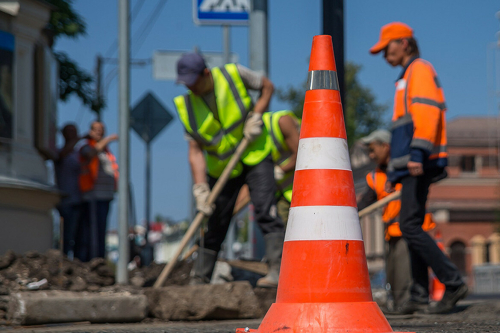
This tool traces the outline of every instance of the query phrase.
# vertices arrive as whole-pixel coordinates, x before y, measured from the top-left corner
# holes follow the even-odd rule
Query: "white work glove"
[[[210,194],[210,189],[208,184],[206,183],[200,183],[198,184],[194,184],[193,187],[193,194],[195,198],[196,202],[196,207],[198,211],[203,212],[206,216],[210,216],[212,214],[214,209],[214,205],[209,205],[207,204],[207,200]]]
[[[262,115],[258,113],[251,113],[248,117],[245,123],[243,131],[244,136],[247,140],[251,142],[255,140],[262,132],[262,127],[263,123],[262,119]]]
[[[283,179],[285,175],[285,173],[281,167],[277,165],[275,165],[274,168],[274,177],[276,181],[279,181]]]

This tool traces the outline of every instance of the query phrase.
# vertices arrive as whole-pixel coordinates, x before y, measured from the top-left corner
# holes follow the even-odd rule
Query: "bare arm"
[[[97,155],[100,152],[104,150],[104,149],[109,143],[118,139],[118,137],[115,133],[104,138],[98,142],[97,142],[93,148],[86,150],[85,151],[84,157],[88,159],[90,159]]]
[[[202,150],[199,144],[194,140],[189,140],[189,146],[188,157],[191,169],[194,184],[207,183],[206,174],[206,163],[204,155]]]
[[[261,94],[259,98],[256,102],[254,108],[254,112],[257,113],[262,114],[267,110],[270,103],[271,98],[274,91],[274,86],[272,82],[266,77],[262,76],[262,83]]]
[[[297,128],[298,124],[296,122],[291,116],[285,115],[280,118],[278,123],[284,138],[286,144],[291,153],[291,157],[289,158],[289,162],[285,165],[282,168],[285,173],[294,170],[295,168],[297,156],[299,139],[299,133]]]

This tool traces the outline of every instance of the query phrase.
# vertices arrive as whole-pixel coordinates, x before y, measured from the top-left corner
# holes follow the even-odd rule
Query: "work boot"
[[[410,299],[396,307],[395,311],[390,314],[394,314],[403,315],[408,314],[412,314],[416,312],[424,312],[427,308],[429,304],[426,302],[418,302],[414,300]]]
[[[283,233],[271,233],[264,236],[265,243],[266,247],[266,256],[268,263],[269,269],[267,275],[260,279],[256,282],[257,287],[274,288],[278,287],[279,273],[281,264],[281,260],[283,248],[284,237]]]
[[[465,298],[468,292],[468,288],[465,283],[460,286],[454,290],[446,289],[442,299],[439,301],[430,305],[427,313],[432,314],[441,314],[450,312],[455,306],[458,301]]]
[[[217,260],[218,253],[212,250],[204,248],[199,248],[197,252],[197,256],[194,262],[193,268],[191,272],[191,279],[188,285],[196,285],[209,284],[211,279],[212,274]]]

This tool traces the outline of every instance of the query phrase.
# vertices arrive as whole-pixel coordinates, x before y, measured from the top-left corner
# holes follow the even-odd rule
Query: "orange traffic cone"
[[[372,297],[363,241],[358,215],[341,102],[339,91],[331,35],[314,36],[310,61],[308,80],[308,89],[306,93],[289,219],[286,233],[276,302],[271,307],[257,330],[239,329],[235,332],[392,332],[391,327]]]

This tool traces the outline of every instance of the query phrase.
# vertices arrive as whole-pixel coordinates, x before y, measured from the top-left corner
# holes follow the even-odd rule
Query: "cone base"
[[[267,313],[258,329],[254,332],[262,333],[281,332],[285,333],[298,332],[304,333],[329,332],[344,333],[389,332],[394,332],[378,306],[375,302],[339,302],[337,303],[274,303]]]

